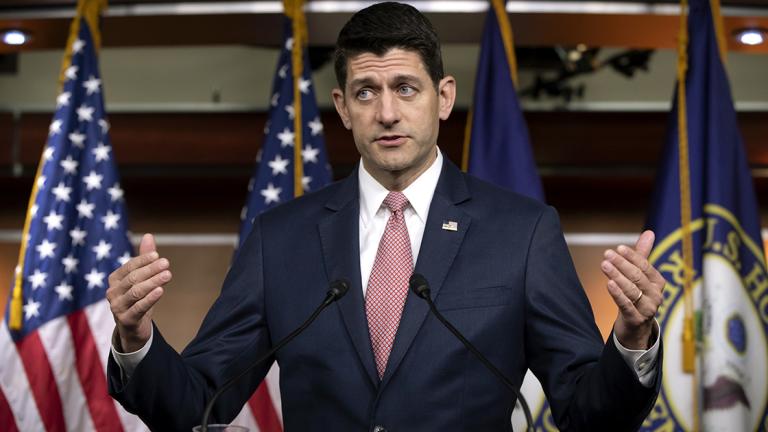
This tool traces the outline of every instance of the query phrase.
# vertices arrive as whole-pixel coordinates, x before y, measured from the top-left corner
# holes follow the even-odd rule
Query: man
[[[646,261],[654,236],[644,232],[634,249],[623,246],[607,253],[601,268],[609,278],[608,289],[620,309],[611,338],[604,345],[571,262],[554,209],[465,175],[442,156],[436,145],[440,121],[449,117],[455,98],[455,80],[443,73],[438,39],[428,20],[410,6],[384,2],[356,13],[339,34],[335,63],[339,88],[332,91],[335,106],[345,126],[352,131],[362,162],[352,177],[259,216],[198,334],[181,355],[172,350],[151,322],[151,311],[171,277],[168,261],[157,254],[151,235],[143,238],[139,255],[111,275],[108,296],[116,322],[113,354],[109,358],[110,391],[123,405],[157,430],[188,430],[198,422],[205,403],[218,386],[241,371],[301,323],[323,299],[329,281],[343,277],[351,281],[350,293],[324,312],[311,327],[274,356],[281,368],[281,396],[286,431],[453,431],[509,431],[514,397],[430,314],[424,301],[407,292],[407,280],[414,271],[428,279],[436,306],[518,386],[528,367],[541,379],[559,428],[566,430],[636,430],[653,405],[660,384],[659,335],[653,319],[665,280]],[[231,421],[270,367],[265,363],[219,400],[214,413],[217,422]]]

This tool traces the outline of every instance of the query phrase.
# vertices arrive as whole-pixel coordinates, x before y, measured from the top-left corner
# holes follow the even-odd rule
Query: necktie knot
[[[409,203],[408,199],[403,193],[399,192],[389,192],[383,203],[390,211],[394,213],[398,211],[402,211]]]

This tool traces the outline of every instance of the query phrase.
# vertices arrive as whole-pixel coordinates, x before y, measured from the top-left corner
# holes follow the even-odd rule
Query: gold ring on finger
[[[640,292],[636,299],[635,298],[632,302],[633,305],[637,304],[638,301],[642,298],[644,293],[643,293],[641,289]]]

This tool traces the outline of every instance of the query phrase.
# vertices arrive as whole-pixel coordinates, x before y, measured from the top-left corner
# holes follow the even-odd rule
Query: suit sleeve
[[[156,327],[153,342],[146,357],[140,362],[126,384],[121,380],[119,368],[110,355],[108,362],[108,379],[110,394],[130,412],[138,415],[152,430],[175,431],[189,431],[200,422],[205,405],[219,386],[248,367],[253,360],[270,348],[271,342],[266,323],[264,301],[262,243],[258,217],[251,233],[242,247],[234,264],[226,278],[220,295],[207,314],[196,337],[180,355],[164,339]],[[234,387],[219,398],[213,411],[211,423],[227,423],[235,417],[267,372],[272,358],[240,380]]]
[[[644,387],[626,363],[609,337],[608,343],[604,343],[595,323],[590,304],[580,284],[563,237],[556,212],[549,206],[541,214],[532,235],[526,266],[526,351],[529,367],[541,382],[551,407],[556,424],[563,431],[599,430],[628,431],[638,429],[654,404],[661,382],[661,360],[657,365],[659,372],[651,388]]]

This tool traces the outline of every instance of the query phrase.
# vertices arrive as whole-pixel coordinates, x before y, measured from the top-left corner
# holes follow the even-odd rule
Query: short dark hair
[[[334,56],[334,65],[337,81],[343,92],[346,83],[348,58],[363,53],[371,53],[381,56],[393,48],[397,48],[417,52],[436,87],[444,75],[439,39],[434,28],[424,15],[410,5],[393,2],[384,2],[370,6],[355,13],[340,31],[337,41]]]

